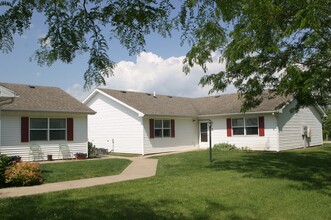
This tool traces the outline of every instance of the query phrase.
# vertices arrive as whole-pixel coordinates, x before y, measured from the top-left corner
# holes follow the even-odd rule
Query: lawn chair
[[[73,157],[73,155],[71,151],[70,150],[70,149],[67,144],[59,144],[59,155],[61,152],[62,158],[63,159],[72,159]]]
[[[31,156],[33,161],[40,160],[44,160],[44,155],[42,151],[40,146],[36,144],[30,144],[29,147],[29,158],[31,161]]]

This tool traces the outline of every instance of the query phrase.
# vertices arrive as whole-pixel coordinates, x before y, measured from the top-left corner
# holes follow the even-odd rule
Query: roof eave
[[[205,117],[212,117],[221,116],[238,115],[245,115],[262,114],[267,114],[278,113],[282,113],[282,111],[280,110],[271,110],[269,111],[264,111],[248,112],[233,113],[229,113],[215,114],[211,114],[201,115],[197,116],[200,118]]]
[[[49,110],[33,109],[2,109],[2,111],[7,111],[24,112],[39,112],[56,113],[62,113],[79,114],[88,114],[93,115],[91,114],[96,114],[96,112],[94,111],[76,111],[60,110]]]
[[[317,112],[318,110],[324,119],[325,117],[326,119],[327,115],[326,113],[320,105],[315,105],[315,106],[317,110]]]
[[[5,97],[11,98],[18,97],[18,96],[13,90],[9,89],[6,87],[0,84],[1,89],[9,94],[8,95],[8,96]],[[0,94],[1,96],[1,92]]]
[[[103,95],[120,104],[121,105],[122,105],[127,108],[137,113],[139,117],[144,117],[145,113],[144,113],[129,105],[112,96],[106,93],[99,89],[97,89],[93,91],[83,102],[85,104],[98,92]]]
[[[156,117],[154,116],[161,117],[180,117],[191,118],[193,117],[196,118],[200,116],[196,115],[181,115],[177,114],[179,115],[175,115],[159,114],[152,114],[146,113],[145,116],[150,117]]]

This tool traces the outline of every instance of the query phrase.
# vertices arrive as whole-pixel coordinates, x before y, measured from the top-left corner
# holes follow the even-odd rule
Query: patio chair
[[[71,151],[70,150],[69,146],[66,144],[59,144],[59,155],[61,152],[62,158],[63,159],[72,159],[73,157],[73,155]]]
[[[29,147],[29,158],[31,161],[31,156],[33,161],[40,160],[44,160],[44,154],[41,149],[40,145],[34,144],[30,144]]]

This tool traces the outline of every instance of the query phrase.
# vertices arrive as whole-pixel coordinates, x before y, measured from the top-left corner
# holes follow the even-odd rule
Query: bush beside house
[[[5,179],[4,174],[7,167],[10,166],[11,162],[9,157],[8,156],[4,154],[0,154],[0,188],[5,186]]]
[[[41,184],[43,181],[41,172],[38,163],[24,162],[20,162],[22,163],[16,163],[11,166],[7,167],[4,173],[5,180],[5,184],[8,186],[28,186]]]
[[[41,184],[43,181],[41,172],[39,168],[39,163],[20,162],[21,158],[18,156],[13,156],[9,157],[4,154],[0,154],[0,188],[4,187],[13,186],[27,186]]]

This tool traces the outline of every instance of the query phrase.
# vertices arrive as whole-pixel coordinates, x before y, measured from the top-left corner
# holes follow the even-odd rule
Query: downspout
[[[145,134],[144,119],[146,117],[142,116],[139,118],[141,118],[142,132],[142,144],[141,142],[142,146],[142,156],[146,155],[145,154],[145,144],[144,146],[145,141],[145,137],[144,133]]]

